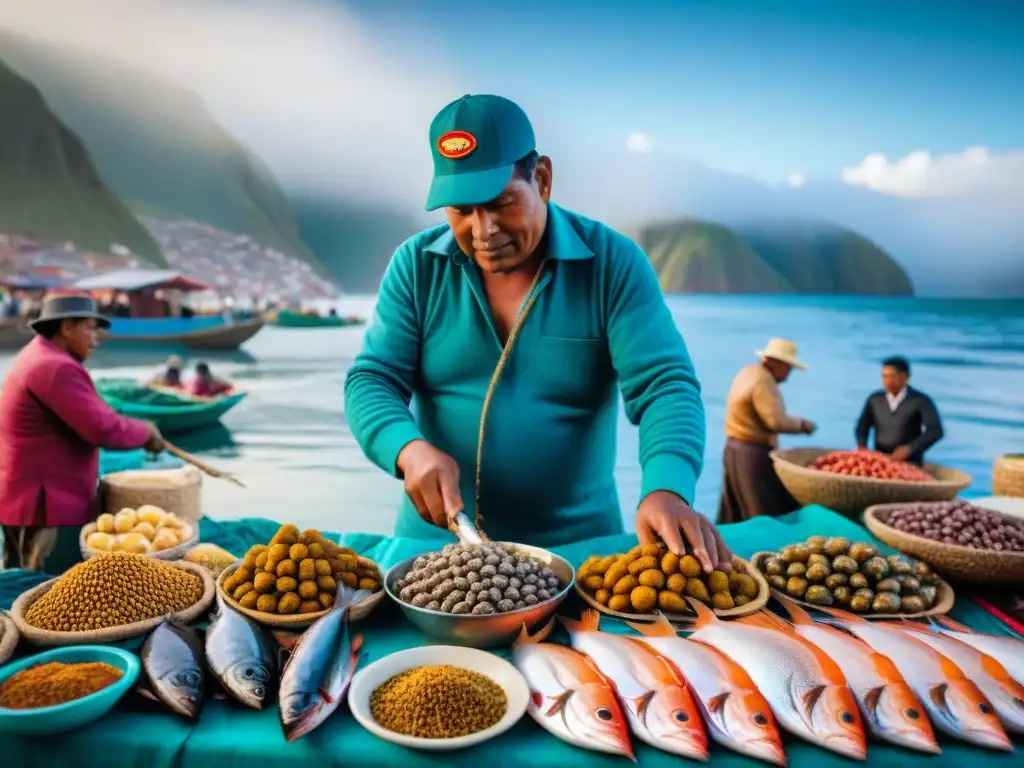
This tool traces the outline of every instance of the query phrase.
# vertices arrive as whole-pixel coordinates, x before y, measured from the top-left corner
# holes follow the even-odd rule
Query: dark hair
[[[896,356],[885,359],[882,363],[883,367],[890,367],[903,374],[908,375],[910,374],[910,365],[907,359],[901,356]]]
[[[530,153],[516,161],[514,165],[514,174],[527,182],[533,182],[534,176],[540,157],[538,150],[531,150]]]
[[[62,320],[58,319],[37,323],[34,327],[35,332],[42,337],[48,340],[52,340],[54,336],[56,336],[60,329]]]
[[[204,375],[209,374],[210,370],[208,364],[204,362],[201,362],[196,365],[195,370],[197,374]]]

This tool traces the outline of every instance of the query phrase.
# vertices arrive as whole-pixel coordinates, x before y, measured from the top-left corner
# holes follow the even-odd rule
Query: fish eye
[[[762,726],[767,725],[768,721],[767,717],[761,713],[755,713],[752,717],[755,724]]]
[[[689,719],[689,715],[685,712],[681,710],[677,710],[673,712],[672,716],[675,721],[681,723],[686,723]]]
[[[992,708],[988,703],[982,702],[977,705],[980,712],[987,715],[992,713]]]
[[[912,708],[905,709],[905,715],[910,719],[915,720],[920,717],[920,713],[916,709]]]
[[[264,689],[259,686],[254,687],[252,691],[255,696],[260,697],[264,696]]]
[[[849,724],[853,724],[856,720],[855,716],[851,713],[847,711],[843,711],[840,715],[841,720],[845,723]]]
[[[613,714],[609,709],[605,708],[601,708],[597,710],[596,714],[599,719],[606,722],[613,720]]]

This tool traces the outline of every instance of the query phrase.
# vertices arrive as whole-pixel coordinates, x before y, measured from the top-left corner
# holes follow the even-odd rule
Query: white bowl
[[[428,646],[400,651],[383,658],[358,672],[351,682],[348,699],[352,714],[363,727],[378,737],[405,747],[426,750],[454,750],[469,747],[494,738],[514,726],[526,712],[530,695],[528,685],[522,674],[510,663],[488,652],[460,646]],[[434,665],[451,665],[486,675],[503,689],[507,697],[507,711],[499,722],[483,731],[459,737],[444,739],[413,737],[397,733],[384,728],[375,721],[370,711],[370,699],[372,692],[393,676],[413,668]]]

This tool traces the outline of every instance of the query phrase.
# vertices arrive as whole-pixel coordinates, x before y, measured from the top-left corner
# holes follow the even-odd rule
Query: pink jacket
[[[6,376],[0,396],[0,524],[14,526],[40,525],[55,526],[80,526],[94,518],[100,448],[115,450],[137,449],[147,442],[149,434],[145,423],[117,415],[99,396],[85,367],[54,344],[37,336],[18,354]],[[39,508],[45,510],[43,519],[36,519]]]

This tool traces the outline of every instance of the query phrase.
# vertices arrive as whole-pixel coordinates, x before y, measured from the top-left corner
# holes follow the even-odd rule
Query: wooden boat
[[[325,316],[313,314],[306,314],[282,309],[272,316],[272,324],[279,327],[296,328],[331,328],[363,325],[365,320],[357,317]]]
[[[257,318],[227,322],[222,316],[198,316],[190,318],[111,318],[111,328],[101,332],[100,337],[106,343],[182,346],[197,349],[228,350],[236,349],[254,336],[263,328],[264,320]]]
[[[95,383],[99,393],[112,408],[123,415],[154,422],[161,431],[168,434],[190,431],[206,427],[217,422],[229,411],[245,398],[245,392],[233,392],[217,397],[196,397],[170,388],[146,386],[130,379],[98,379]]]

